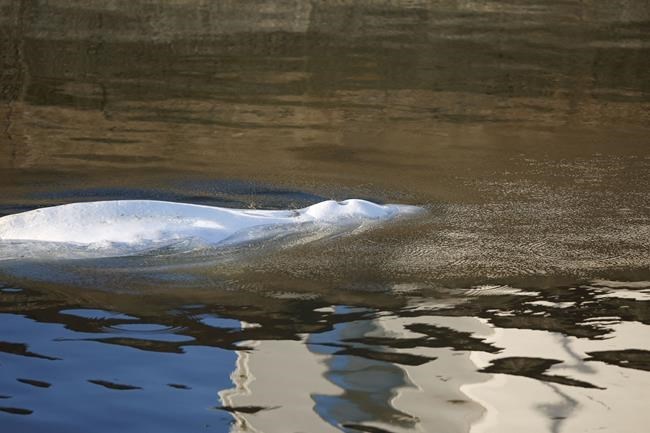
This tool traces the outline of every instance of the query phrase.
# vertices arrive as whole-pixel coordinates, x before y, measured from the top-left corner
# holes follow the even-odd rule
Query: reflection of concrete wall
[[[471,360],[472,352],[455,350],[448,347],[434,348],[417,347],[410,349],[400,349],[399,352],[428,356],[436,360],[419,366],[401,366],[408,380],[412,385],[399,388],[397,393],[390,403],[395,410],[406,412],[418,421],[412,430],[385,427],[394,432],[416,431],[421,432],[469,432],[472,425],[484,414],[484,408],[467,396],[461,389],[468,384],[481,383],[488,379],[476,371],[476,366]],[[376,321],[376,329],[367,336],[382,337],[388,336],[400,340],[423,337],[422,335],[408,330],[407,326],[413,324],[426,324],[438,327],[449,328],[451,333],[458,332],[468,332],[475,336],[487,336],[493,331],[478,319],[470,317],[451,317],[425,315],[413,317],[385,316]],[[419,306],[426,311],[429,307],[433,310],[439,308],[440,304],[426,304]]]
[[[394,408],[392,402],[402,388],[411,386],[404,370],[401,366],[388,362],[375,360],[357,356],[339,354],[329,357],[325,362],[327,369],[325,376],[330,382],[340,388],[341,392],[334,394],[313,393],[312,397],[316,403],[314,409],[322,419],[337,428],[347,424],[360,425],[375,423],[391,426],[392,431],[397,428],[407,430],[413,429],[418,420],[407,412],[403,412]],[[362,338],[374,331],[381,332],[375,321],[366,320],[339,324],[330,332],[311,336],[307,343],[327,342],[338,344],[346,344],[347,340]],[[331,354],[340,349],[310,343],[310,350],[316,353]]]
[[[313,410],[312,393],[336,393],[337,389],[322,376],[325,374],[324,357],[312,354],[302,342],[292,341],[253,342],[254,351],[250,352],[239,352],[237,366],[231,377],[235,387],[219,393],[223,405],[232,407],[257,406],[267,408],[254,414],[235,413],[236,422],[230,433],[248,432],[283,433],[290,431],[300,431],[318,433],[333,433],[339,431],[323,422]]]
[[[26,84],[26,76],[27,72],[26,68],[25,37],[25,31],[27,8],[24,0],[4,4],[0,3],[0,101],[16,101],[22,99]]]
[[[585,387],[578,384],[570,385],[513,374],[495,374],[486,381],[463,386],[463,391],[486,409],[485,416],[471,428],[473,433],[527,432],[531,433],[564,432],[601,432],[634,433],[643,431],[650,419],[647,413],[647,399],[650,386],[650,374],[640,369],[621,369],[615,365],[589,360],[588,352],[604,350],[628,350],[632,348],[647,350],[650,327],[639,322],[619,322],[608,317],[598,324],[611,331],[606,338],[579,338],[545,330],[538,330],[514,328],[495,328],[486,340],[504,349],[499,353],[473,352],[471,358],[477,368],[484,368],[500,358],[519,357],[526,359],[549,359],[562,361],[543,372],[550,377],[581,381],[595,387]],[[594,325],[598,320],[589,320]],[[563,308],[556,304],[552,308]]]
[[[608,12],[614,7],[637,17],[650,16],[650,7],[644,1],[582,2],[581,9],[563,4],[514,5],[510,2],[489,2],[450,0],[439,2],[384,1],[304,2],[296,0],[225,1],[129,1],[125,0],[59,1],[34,0],[17,2],[0,0],[0,27],[11,26],[18,9],[22,9],[24,32],[29,41],[28,63],[47,78],[110,81],[161,79],[175,87],[189,80],[203,97],[233,74],[241,74],[237,94],[259,94],[289,90],[290,95],[303,91],[319,94],[341,89],[415,89],[431,92],[465,92],[476,97],[499,95],[522,97],[544,97],[554,101],[566,99],[553,96],[575,93],[581,104],[597,104],[588,91],[601,87],[608,92],[618,88],[629,91],[649,89],[642,72],[648,71],[647,40],[635,27],[617,29],[617,18]],[[142,89],[142,93],[168,97],[159,87]],[[612,16],[614,31],[602,18]],[[581,22],[570,17],[577,14],[585,15]],[[272,73],[271,82],[264,81],[265,73]],[[543,52],[533,48],[541,44],[547,47]],[[262,86],[246,86],[251,82],[261,82]],[[548,34],[540,34],[541,27],[548,28]],[[132,97],[143,97],[138,93],[127,93]],[[454,107],[444,106],[441,114]],[[486,112],[494,112],[494,103]],[[536,113],[543,116],[546,107]],[[226,56],[211,59],[203,56]]]
[[[399,388],[407,385],[404,371],[398,365],[354,356],[330,355],[338,349],[312,344],[322,340],[340,343],[342,339],[361,337],[378,327],[371,321],[358,321],[339,325],[329,333],[312,335],[307,342],[277,341],[246,343],[255,349],[250,352],[240,352],[236,369],[232,376],[234,388],[220,392],[220,397],[224,405],[233,407],[250,406],[260,406],[268,408],[255,414],[235,414],[236,422],[233,432],[248,431],[267,433],[293,431],[316,432],[338,432],[342,425],[347,423],[358,424],[377,421],[412,428],[416,420],[407,414],[393,409],[391,403]]]
[[[0,120],[0,165],[14,167],[19,164],[20,154],[25,152],[23,137],[23,129],[19,121],[24,108],[23,104],[29,83],[28,69],[25,48],[25,23],[28,9],[26,0],[8,2],[4,1],[0,2]]]
[[[448,134],[440,124],[501,125],[505,122],[536,128],[570,125],[597,125],[633,129],[650,121],[648,106],[650,58],[641,24],[606,24],[598,2],[583,2],[580,12],[572,4],[540,3],[536,9],[524,4],[452,0],[438,2],[384,1],[305,2],[292,0],[246,2],[94,0],[90,1],[0,0],[1,100],[24,100],[30,109],[24,117],[20,106],[0,107],[0,119],[11,119],[11,143],[22,154],[19,165],[72,166],[123,166],[132,165],[197,169],[208,161],[239,176],[251,176],[236,166],[255,158],[242,150],[268,149],[272,177],[283,170],[305,169],[310,177],[319,171],[305,165],[305,160],[378,160],[384,150],[392,165],[394,148],[379,149],[379,143],[394,130],[416,131],[419,136]],[[642,1],[619,1],[621,8],[645,16],[650,8]],[[352,136],[371,122],[370,131],[387,127],[378,137]],[[412,161],[419,164],[432,147],[427,143]],[[456,142],[465,142],[469,129],[464,127]],[[578,12],[587,14],[582,22],[572,18]],[[255,162],[255,175],[266,169]],[[29,152],[22,143],[32,142]],[[95,146],[94,137],[104,142]]]
[[[254,349],[249,352],[240,352],[236,370],[231,375],[235,387],[218,393],[223,405],[233,407],[258,406],[267,408],[254,414],[236,413],[232,433],[237,433],[246,431],[264,433],[295,431],[316,432],[340,432],[343,425],[348,424],[382,428],[393,432],[436,431],[465,433],[482,412],[482,408],[469,400],[460,390],[461,386],[486,380],[475,369],[468,352],[454,352],[444,348],[439,349],[413,348],[411,352],[437,358],[434,362],[416,366],[407,366],[348,355],[333,355],[340,347],[327,346],[326,343],[351,344],[344,340],[370,336],[402,338],[418,337],[404,328],[407,323],[430,323],[436,325],[459,327],[465,331],[483,332],[486,328],[478,320],[469,318],[439,318],[419,317],[411,320],[388,316],[375,320],[364,320],[339,324],[330,332],[310,335],[306,341],[265,341],[244,343]],[[375,346],[372,350],[383,350]]]
[[[297,0],[227,1],[209,1],[205,0],[185,1],[135,1],[123,0],[59,1],[37,0],[30,3],[34,12],[30,18],[30,36],[52,38],[105,38],[111,40],[135,40],[144,38],[162,40],[191,37],[198,35],[205,36],[237,33],[281,31],[286,32],[304,32],[307,28],[311,3]]]
[[[541,19],[557,19],[567,12],[578,14],[584,19],[596,21],[642,21],[650,16],[650,7],[642,0],[622,0],[610,2],[581,2],[579,6],[551,4],[547,2],[516,4],[509,2],[491,2],[460,0],[427,1],[395,0],[328,1],[274,0],[220,1],[198,0],[175,1],[159,0],[33,0],[28,2],[31,10],[31,36],[54,38],[81,38],[98,37],[116,40],[158,39],[163,40],[254,32],[314,32],[351,37],[384,33],[386,27],[395,35],[403,33],[405,25],[429,25],[428,20],[439,23],[432,28],[447,26],[446,19],[455,14],[490,14],[493,19],[500,14],[502,18]],[[6,21],[7,11],[13,9],[13,3],[25,3],[11,0],[0,0],[0,26]]]

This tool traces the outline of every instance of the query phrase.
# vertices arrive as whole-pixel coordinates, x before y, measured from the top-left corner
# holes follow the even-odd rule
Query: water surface
[[[649,352],[648,311],[650,227],[650,9],[645,1],[290,1],[210,2],[198,1],[0,1],[0,215],[80,201],[147,199],[251,209],[297,209],[328,199],[358,198],[426,207],[425,217],[305,243],[263,244],[208,255],[196,250],[94,260],[13,260],[0,262],[0,425],[9,432],[178,431],[512,432],[641,431],[647,422]]]

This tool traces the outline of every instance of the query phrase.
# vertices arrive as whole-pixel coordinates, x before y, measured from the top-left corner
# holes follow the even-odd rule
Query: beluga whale
[[[358,198],[340,201],[328,200],[300,209],[278,210],[238,209],[152,200],[122,200],[73,203],[37,209],[0,218],[0,259],[25,258],[91,258],[135,255],[180,245],[204,248],[218,248],[285,236],[304,237],[316,239],[335,233],[343,233],[419,212],[421,208],[415,206],[392,204],[381,205]]]

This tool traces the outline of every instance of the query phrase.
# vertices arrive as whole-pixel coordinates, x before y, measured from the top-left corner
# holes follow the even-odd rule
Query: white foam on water
[[[265,210],[235,209],[150,200],[131,200],[76,203],[38,209],[0,218],[0,244],[13,247],[23,256],[41,256],[49,254],[54,258],[90,254],[94,257],[104,257],[135,254],[167,245],[190,242],[206,247],[216,247],[264,239],[276,234],[278,229],[285,235],[309,233],[319,228],[342,231],[365,224],[390,220],[398,216],[416,213],[422,209],[414,206],[388,204],[382,205],[359,199],[340,201],[328,200],[302,209],[292,210]],[[27,244],[36,252],[32,254],[25,250]]]

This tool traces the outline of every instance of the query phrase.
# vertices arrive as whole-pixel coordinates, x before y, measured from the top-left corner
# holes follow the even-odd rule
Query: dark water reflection
[[[232,207],[297,208],[328,198],[357,198],[422,205],[429,211],[423,218],[305,245],[262,245],[205,256],[201,251],[104,260],[19,260],[0,262],[0,430],[28,432],[123,431],[496,432],[588,431],[639,432],[649,420],[644,407],[649,387],[648,311],[650,226],[650,9],[646,1],[289,1],[0,1],[0,211],[2,215],[68,202],[119,199],[154,199]]]

